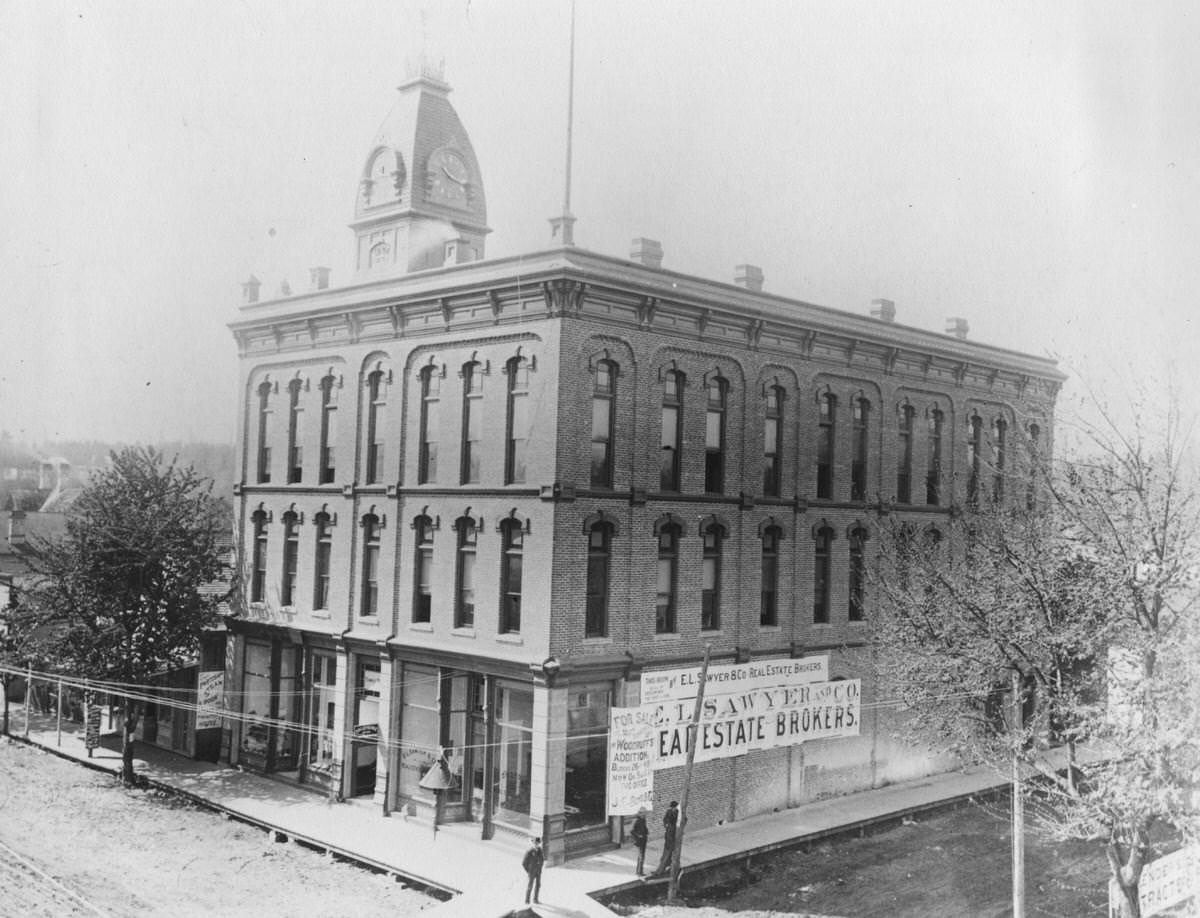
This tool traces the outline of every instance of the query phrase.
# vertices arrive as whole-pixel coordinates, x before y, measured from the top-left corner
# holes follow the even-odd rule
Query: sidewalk
[[[216,809],[272,830],[278,840],[298,840],[453,895],[453,899],[427,909],[432,918],[502,918],[523,903],[524,876],[519,863],[527,840],[499,833],[492,841],[481,841],[476,824],[446,824],[434,835],[428,822],[410,821],[398,812],[385,819],[378,805],[364,802],[333,803],[322,793],[227,766],[195,761],[140,742],[137,747],[137,772],[153,782],[189,794]],[[994,771],[980,769],[952,773],[825,800],[720,826],[686,831],[684,842],[683,871],[720,864],[834,835],[1002,787],[1007,782]],[[630,846],[572,860],[544,871],[539,915],[563,918],[598,918],[615,914],[590,897],[592,893],[611,892],[641,884],[635,875],[636,851]],[[43,748],[113,773],[120,772],[121,760],[116,735],[108,734],[89,761],[83,741],[82,725],[64,721],[60,746],[54,716],[34,715],[28,739]],[[661,827],[653,825],[646,865],[657,865],[661,851]],[[24,734],[24,711],[16,708],[10,726],[14,738]]]

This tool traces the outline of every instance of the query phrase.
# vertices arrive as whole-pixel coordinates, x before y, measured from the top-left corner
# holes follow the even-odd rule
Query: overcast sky
[[[972,339],[1060,358],[1067,372],[1084,371],[1102,390],[1170,361],[1181,384],[1197,383],[1200,357],[1200,20],[1194,3],[872,2],[578,0],[573,208],[581,247],[625,257],[635,235],[660,239],[668,268],[729,281],[738,262],[761,265],[770,292],[865,314],[876,296],[895,300],[900,322],[940,332],[948,315],[967,317]],[[545,248],[562,201],[569,0],[454,0],[450,2],[187,2],[19,3],[0,0],[0,290],[0,429],[34,443],[60,438],[232,440],[237,414],[235,345],[226,325],[236,314],[241,282],[253,271],[273,293],[284,275],[303,290],[309,265],[330,265],[335,286],[350,282],[353,204],[359,172],[410,58],[444,58],[452,98],[479,156],[489,208],[489,257]]]

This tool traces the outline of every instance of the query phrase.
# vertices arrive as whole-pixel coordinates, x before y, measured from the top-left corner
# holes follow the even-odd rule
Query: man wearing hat
[[[638,811],[630,831],[631,838],[638,851],[636,874],[640,876],[644,875],[644,860],[648,837],[648,829],[645,817],[648,811],[642,806]]]
[[[670,870],[675,843],[679,813],[677,801],[671,801],[663,816],[664,834],[664,846],[659,865],[654,875],[661,876]]]
[[[531,846],[526,852],[523,858],[522,864],[527,874],[528,879],[524,902],[529,905],[531,893],[533,903],[539,903],[541,877],[544,861],[544,852],[541,845],[541,837],[531,837]]]

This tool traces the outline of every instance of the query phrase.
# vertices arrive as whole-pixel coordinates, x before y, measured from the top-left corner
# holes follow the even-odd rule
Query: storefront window
[[[436,761],[439,733],[438,688],[439,674],[437,668],[406,664],[404,670],[400,728],[402,740],[400,748],[398,789],[401,796],[412,798],[417,797],[432,800],[432,793],[419,788],[419,781],[429,767]]]
[[[247,763],[260,768],[265,768],[270,734],[269,723],[271,708],[271,645],[247,641],[245,648],[243,691],[243,708],[246,718],[242,733],[241,754]]]
[[[357,669],[355,696],[355,713],[352,749],[353,761],[352,788],[351,793],[356,796],[373,793],[376,773],[377,749],[379,730],[380,685],[381,681],[380,664],[373,662],[359,661]]]
[[[565,798],[566,829],[570,830],[603,824],[606,820],[606,771],[609,711],[611,704],[611,688],[606,683],[570,689],[568,700],[568,736],[566,750]]]
[[[527,828],[530,809],[530,777],[532,765],[532,733],[533,693],[530,687],[500,682],[498,691],[497,738],[497,750],[496,821],[515,823],[522,828]]]
[[[331,654],[314,653],[312,657],[312,688],[307,757],[308,778],[322,782],[327,782],[332,779],[335,747],[336,658]]]

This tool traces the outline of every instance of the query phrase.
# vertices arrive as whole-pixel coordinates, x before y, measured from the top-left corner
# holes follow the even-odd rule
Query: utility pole
[[[710,643],[705,646],[693,716],[687,728],[687,753],[680,809],[679,821],[671,861],[667,899],[668,903],[676,902],[678,895],[678,882],[681,864],[681,855],[683,836],[687,821],[687,809],[697,741],[699,721],[706,685],[706,677],[712,644]]]
[[[1012,692],[1012,721],[1011,730],[1013,742],[1012,775],[1012,888],[1013,918],[1024,918],[1025,911],[1024,864],[1024,811],[1021,781],[1018,737],[1023,725],[1021,689],[1021,676],[1018,670],[1014,667],[1011,678]]]

